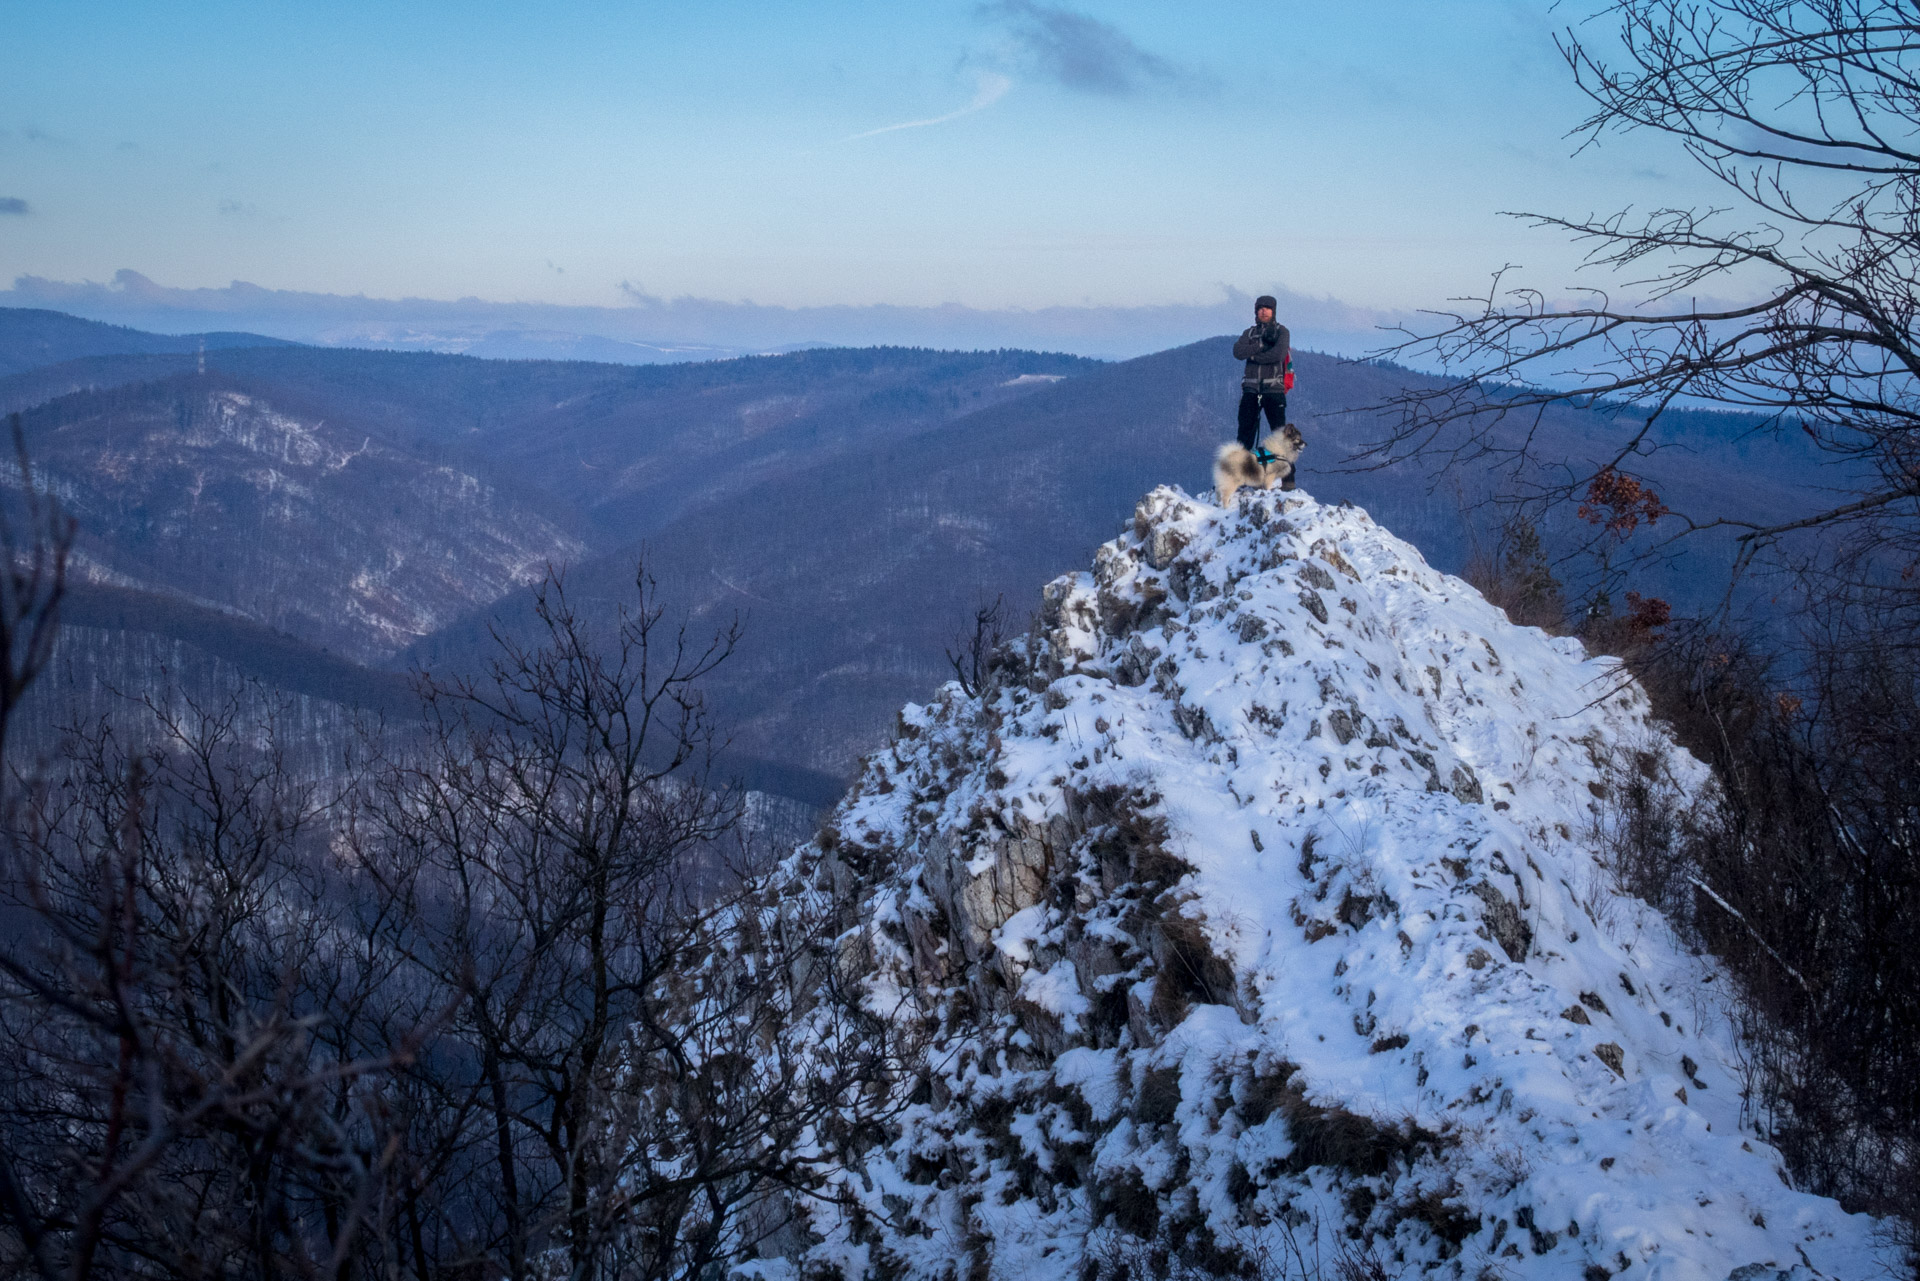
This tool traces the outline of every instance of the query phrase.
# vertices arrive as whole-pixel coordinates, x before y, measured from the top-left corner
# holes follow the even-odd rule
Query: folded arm
[[[1236,341],[1233,348],[1233,358],[1241,360],[1251,360],[1257,363],[1275,363],[1280,357],[1274,354],[1278,337],[1278,329],[1273,327],[1256,325],[1246,330]]]
[[[1234,358],[1258,364],[1281,365],[1289,359],[1290,349],[1289,336],[1285,327],[1275,325],[1250,327],[1236,342],[1233,351]]]

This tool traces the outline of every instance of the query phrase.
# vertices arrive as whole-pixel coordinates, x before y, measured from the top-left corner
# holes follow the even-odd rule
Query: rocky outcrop
[[[1618,745],[1657,749],[1671,764],[1665,787],[1704,788],[1705,771],[1666,741],[1639,690],[1570,641],[1519,628],[1353,508],[1325,508],[1303,495],[1247,494],[1227,510],[1161,488],[1084,572],[1047,584],[1035,633],[1000,648],[977,698],[949,684],[931,704],[907,709],[821,837],[782,868],[778,893],[819,895],[843,914],[839,964],[878,1022],[910,1043],[884,1116],[841,1153],[840,1202],[818,1213],[806,1267],[851,1276],[1099,1278],[1151,1274],[1278,1276],[1727,1277],[1752,1266],[1841,1277],[1878,1265],[1870,1223],[1784,1186],[1777,1158],[1743,1122],[1733,1035],[1703,999],[1715,975],[1646,907],[1616,894],[1593,849],[1601,764]]]

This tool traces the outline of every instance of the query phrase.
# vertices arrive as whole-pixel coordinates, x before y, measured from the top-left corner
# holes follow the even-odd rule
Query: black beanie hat
[[[1277,311],[1277,303],[1275,298],[1270,295],[1261,295],[1255,301],[1255,310],[1266,308]]]

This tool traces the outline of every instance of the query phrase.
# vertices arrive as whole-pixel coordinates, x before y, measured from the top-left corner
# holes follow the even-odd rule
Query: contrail
[[[971,103],[960,109],[937,117],[888,125],[853,135],[841,141],[853,141],[886,133],[941,124],[982,110],[992,105],[1005,95],[1012,86],[1012,81],[1007,77],[994,72],[981,75],[979,89]]]

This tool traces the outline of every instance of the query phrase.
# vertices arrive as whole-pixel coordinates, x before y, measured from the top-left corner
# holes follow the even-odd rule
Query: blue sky
[[[1566,133],[1583,111],[1551,36],[1592,8],[1534,0],[1174,3],[614,3],[113,3],[0,0],[0,279],[106,280],[123,267],[181,288],[249,281],[276,290],[618,306],[638,293],[805,306],[957,303],[979,308],[1188,303],[1277,286],[1379,309],[1425,306],[1480,285],[1492,268],[1518,261],[1550,288],[1574,281],[1572,249],[1497,214],[1505,208],[1574,213],[1711,199],[1666,144],[1625,140],[1573,157]]]

